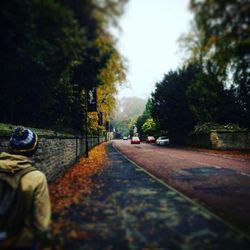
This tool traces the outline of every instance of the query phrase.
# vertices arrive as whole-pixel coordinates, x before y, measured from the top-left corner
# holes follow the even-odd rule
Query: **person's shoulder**
[[[35,170],[34,170],[30,172],[29,172],[23,176],[23,181],[35,184],[36,185],[40,184],[41,183],[46,181],[46,177],[44,173],[37,169]]]

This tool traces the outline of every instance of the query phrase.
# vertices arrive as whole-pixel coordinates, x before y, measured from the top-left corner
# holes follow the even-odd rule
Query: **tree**
[[[212,68],[212,64],[208,61],[206,73],[204,70],[200,70],[189,85],[186,92],[190,109],[193,114],[195,118],[195,122],[197,123],[212,122],[217,121],[220,112],[220,103],[223,96],[224,86],[223,88],[223,83],[218,80],[217,75],[213,72]]]
[[[1,4],[1,32],[2,36],[0,43],[2,51],[0,61],[2,66],[0,71],[1,87],[0,105],[5,108],[0,110],[0,114],[4,122],[12,122],[33,125],[37,124],[44,125],[48,118],[44,119],[47,102],[51,102],[50,93],[53,88],[53,84],[57,84],[61,76],[65,71],[73,58],[76,50],[79,48],[77,40],[78,36],[77,31],[78,27],[73,18],[73,13],[56,2],[52,0],[38,1],[4,1]]]
[[[237,94],[238,102],[241,103],[243,110],[242,116],[244,117],[244,125],[250,128],[250,62],[249,58],[250,50],[250,42],[249,38],[250,34],[250,24],[249,20],[250,2],[246,0],[242,0],[234,1],[235,0],[225,1],[214,0],[212,1],[203,1],[191,0],[191,10],[195,13],[196,23],[199,29],[205,34],[207,51],[211,53],[214,63],[216,63],[219,69],[218,74],[229,76],[232,73],[234,82],[237,86]]]
[[[236,91],[237,103],[240,104],[241,108],[242,111],[240,116],[241,118],[241,125],[246,127],[250,129],[250,67],[250,63],[242,62],[241,62],[235,72],[234,77],[234,82],[236,86]]]
[[[185,56],[184,63],[186,66],[191,63],[198,62],[201,66],[205,62],[207,57],[205,43],[204,32],[198,29],[196,23],[192,21],[191,26],[191,30],[187,33],[181,35],[178,40],[179,45],[180,49],[184,52]]]
[[[114,114],[116,103],[117,86],[123,83],[125,79],[125,73],[126,69],[123,63],[123,59],[117,50],[116,50],[112,36],[106,34],[99,38],[98,42],[100,49],[110,53],[110,56],[105,65],[101,70],[99,76],[100,84],[97,89],[98,112],[102,112],[103,121],[104,125],[106,121],[110,121],[110,119]]]
[[[148,119],[152,118],[152,100],[149,98],[146,103],[144,111],[143,111],[142,115],[139,116],[136,121],[136,126],[138,130],[139,135],[143,136],[141,137],[145,136],[145,133],[142,128],[144,124],[147,120]]]
[[[224,89],[224,90],[221,97],[219,105],[219,111],[217,119],[217,122],[221,124],[237,124],[241,126],[242,127],[246,127],[245,123],[248,119],[242,115],[246,113],[245,112],[241,103],[239,103],[239,98],[237,98],[237,94],[238,90],[233,86],[231,86],[230,89]]]
[[[120,135],[128,135],[128,134],[133,127],[138,122],[136,122],[138,117],[142,114],[145,107],[145,100],[140,98],[134,97],[130,97],[128,98],[122,98],[118,103],[116,110],[114,122],[115,122],[115,128],[119,130],[117,131],[122,131]]]
[[[2,51],[0,60],[2,67],[0,71],[1,87],[0,105],[5,108],[0,110],[0,116],[3,122],[8,122],[33,126],[75,130],[77,132],[82,131],[84,119],[86,119],[86,88],[103,85],[100,96],[105,96],[106,103],[110,102],[107,112],[111,113],[114,106],[117,82],[125,78],[125,68],[123,64],[123,60],[115,46],[115,41],[109,31],[109,27],[114,24],[122,13],[127,0],[118,1],[110,0],[105,1],[93,0],[44,0],[5,1],[1,3],[0,21],[2,37],[0,43]]]
[[[187,90],[190,85],[194,80],[196,76],[200,71],[200,68],[196,63],[185,68],[174,71],[170,71],[169,73],[165,75],[162,81],[156,84],[155,92],[152,93],[152,116],[158,125],[160,130],[168,131],[172,141],[178,143],[183,143],[185,138],[185,137],[195,124],[195,118],[189,106],[189,102],[187,94]]]
[[[180,39],[181,44],[189,53],[189,57],[185,62],[193,62],[198,60],[203,67],[203,71],[207,74],[206,67],[210,61],[213,65],[214,71],[217,77],[218,89],[224,84],[224,92],[221,96],[228,99],[226,101],[221,99],[221,103],[229,102],[228,98],[231,96],[231,103],[237,103],[237,110],[241,110],[238,121],[244,126],[250,127],[250,62],[249,58],[250,50],[250,39],[249,41],[250,29],[249,15],[250,9],[250,2],[246,0],[231,0],[227,1],[215,0],[191,0],[190,8],[195,15],[195,21],[191,31]],[[231,91],[228,96],[228,87],[231,84],[235,91]],[[226,115],[228,120],[235,120],[235,116],[230,118],[229,113]],[[217,119],[225,120],[225,116]],[[235,95],[232,100],[232,93]],[[228,109],[223,107],[222,110]]]
[[[248,62],[249,67],[249,50],[250,40],[249,42],[250,26],[249,20],[250,4],[248,0],[240,0],[236,1],[232,0],[228,1],[212,0],[205,0],[201,1],[195,0],[191,0],[191,9],[195,14],[195,18],[196,24],[199,30],[204,33],[205,43],[208,52],[213,51],[213,57],[220,68],[220,73],[225,73],[227,66],[231,66],[237,69],[244,62]]]
[[[98,87],[97,95],[98,99],[98,111],[103,114],[104,122],[109,121],[110,117],[113,112],[115,104],[115,95],[117,90],[117,84],[121,84],[125,78],[125,68],[123,63],[123,59],[116,48],[114,39],[109,30],[109,25],[117,25],[117,19],[123,12],[124,5],[126,4],[127,0],[118,1],[109,0],[107,1],[91,0],[78,1],[64,0],[63,3],[73,10],[80,26],[86,29],[87,42],[85,46],[88,49],[81,51],[79,63],[76,66],[75,71],[76,85],[78,85],[78,91],[79,99],[81,99],[82,93],[86,93],[86,89],[93,87],[93,86]],[[92,128],[96,128],[97,116],[89,115],[88,118]],[[82,120],[87,119],[84,118],[82,113]],[[82,99],[86,99],[84,95]]]
[[[154,118],[150,118],[146,120],[142,127],[142,131],[147,134],[154,134],[156,131],[156,124],[154,120],[152,119]]]

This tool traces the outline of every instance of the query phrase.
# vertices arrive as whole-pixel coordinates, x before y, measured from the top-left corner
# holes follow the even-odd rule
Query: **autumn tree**
[[[77,1],[73,2],[68,0],[64,0],[64,4],[70,7],[76,13],[76,17],[80,25],[87,30],[87,49],[82,51],[80,54],[80,59],[74,69],[74,73],[78,90],[79,99],[86,99],[86,89],[93,87],[98,87],[97,95],[98,101],[98,112],[102,115],[104,124],[109,120],[115,106],[115,96],[117,89],[117,85],[122,83],[125,78],[125,68],[122,57],[116,47],[115,40],[109,30],[110,25],[117,25],[117,19],[122,13],[127,0],[118,1],[110,0],[104,2],[96,0],[90,1],[86,0],[84,5],[82,1]],[[88,118],[90,126],[90,130],[94,133],[98,131],[104,130],[104,126],[97,123],[98,119],[97,118],[98,114],[90,114]],[[87,119],[85,114],[85,119],[82,115],[82,120]],[[86,102],[82,102],[84,107]],[[86,106],[84,110],[86,111]]]
[[[152,134],[156,133],[157,125],[155,121],[154,122],[153,118],[148,118],[144,123],[142,126],[142,130],[144,133],[149,135]]]
[[[205,64],[204,63],[209,57],[206,52],[205,40],[204,36],[204,32],[203,32],[197,28],[197,26],[195,22],[191,22],[191,28],[189,32],[183,34],[179,37],[178,42],[180,49],[180,50],[184,55],[183,60],[183,64],[187,66],[189,64],[194,62],[198,63],[197,62],[201,65]]]
[[[95,124],[95,129],[95,133],[106,130],[104,125],[106,122],[110,122],[110,118],[114,115],[116,105],[116,101],[117,87],[123,83],[126,77],[125,73],[126,69],[124,65],[122,56],[119,53],[115,47],[114,38],[109,34],[103,34],[97,41],[98,46],[105,52],[111,54],[105,65],[101,70],[98,76],[99,78],[100,84],[97,89],[98,111],[101,116],[102,116],[102,120],[103,124]]]
[[[1,4],[0,21],[2,35],[0,43],[2,52],[0,58],[2,67],[0,71],[1,87],[0,105],[5,108],[0,111],[1,121],[20,124],[61,129],[72,129],[79,132],[82,128],[86,113],[86,88],[96,86],[104,85],[109,81],[104,79],[108,74],[118,76],[115,83],[111,81],[112,87],[103,87],[103,92],[109,92],[110,96],[114,95],[117,82],[125,75],[122,58],[116,49],[114,40],[109,31],[109,27],[117,23],[118,18],[122,13],[127,0],[119,1],[109,0],[105,1],[93,0],[61,0],[39,0],[9,1],[3,0]],[[106,98],[107,102],[111,101],[111,107],[115,101]],[[117,65],[112,68],[112,63]],[[106,41],[100,43],[100,39]]]
[[[249,57],[250,51],[250,43],[249,39],[250,33],[250,23],[249,19],[250,5],[249,1],[245,0],[233,1],[235,0],[226,1],[214,0],[210,1],[206,0],[201,1],[195,0],[191,0],[191,4],[190,6],[195,15],[195,23],[200,35],[202,34],[203,47],[205,52],[217,67],[217,74],[228,81],[229,78],[232,78],[233,82],[237,87],[236,96],[238,102],[242,107],[242,118],[244,125],[250,127],[250,61]]]
[[[226,68],[231,65],[237,70],[245,62],[249,62],[249,44],[250,46],[249,37],[250,32],[249,30],[250,24],[249,19],[250,5],[249,1],[243,0],[236,1],[232,0],[228,1],[224,1],[214,0],[210,1],[206,0],[201,1],[195,0],[191,0],[191,9],[195,15],[195,20],[199,31],[204,33],[204,42],[208,53],[209,52],[213,51],[212,56],[217,63],[221,70],[221,73],[225,72]]]

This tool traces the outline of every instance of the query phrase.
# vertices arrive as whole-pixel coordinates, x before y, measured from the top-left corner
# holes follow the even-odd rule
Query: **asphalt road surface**
[[[158,146],[155,144],[148,144],[144,143],[138,144],[131,144],[129,140],[125,141],[121,140],[114,140],[112,145],[116,148],[130,159],[149,172],[161,180],[213,212],[245,233],[250,235],[250,159],[240,158],[236,156],[211,154],[205,153],[183,148],[178,148],[171,146]]]
[[[192,201],[172,188],[157,179],[135,164],[132,163],[121,154],[109,143],[107,147],[106,163],[102,172],[92,177],[95,184],[93,190],[87,197],[83,193],[83,197],[76,203],[71,204],[69,208],[62,213],[54,214],[54,221],[58,220],[62,222],[66,225],[55,240],[55,249],[94,250],[204,250],[246,250],[250,249],[250,239],[234,227],[225,222],[203,207]],[[146,160],[148,152],[154,153],[153,146],[149,145],[145,145],[145,152],[143,149],[144,145],[130,147],[126,142],[115,142],[116,146],[129,148],[137,155],[141,152],[140,156]],[[81,179],[75,181],[80,185]],[[161,153],[165,149],[159,149]]]

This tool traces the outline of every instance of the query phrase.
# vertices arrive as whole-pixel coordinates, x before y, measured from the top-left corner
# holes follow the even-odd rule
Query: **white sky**
[[[123,87],[119,89],[118,98],[135,96],[143,98],[148,98],[153,90],[156,82],[162,80],[164,74],[168,73],[171,69],[175,70],[180,65],[182,56],[178,52],[178,48],[177,40],[181,34],[189,31],[189,25],[192,18],[192,15],[188,9],[189,0],[130,0],[127,6],[126,11],[119,22],[122,30],[118,39],[118,49],[123,56],[127,59],[128,70],[127,79],[127,88]]]

